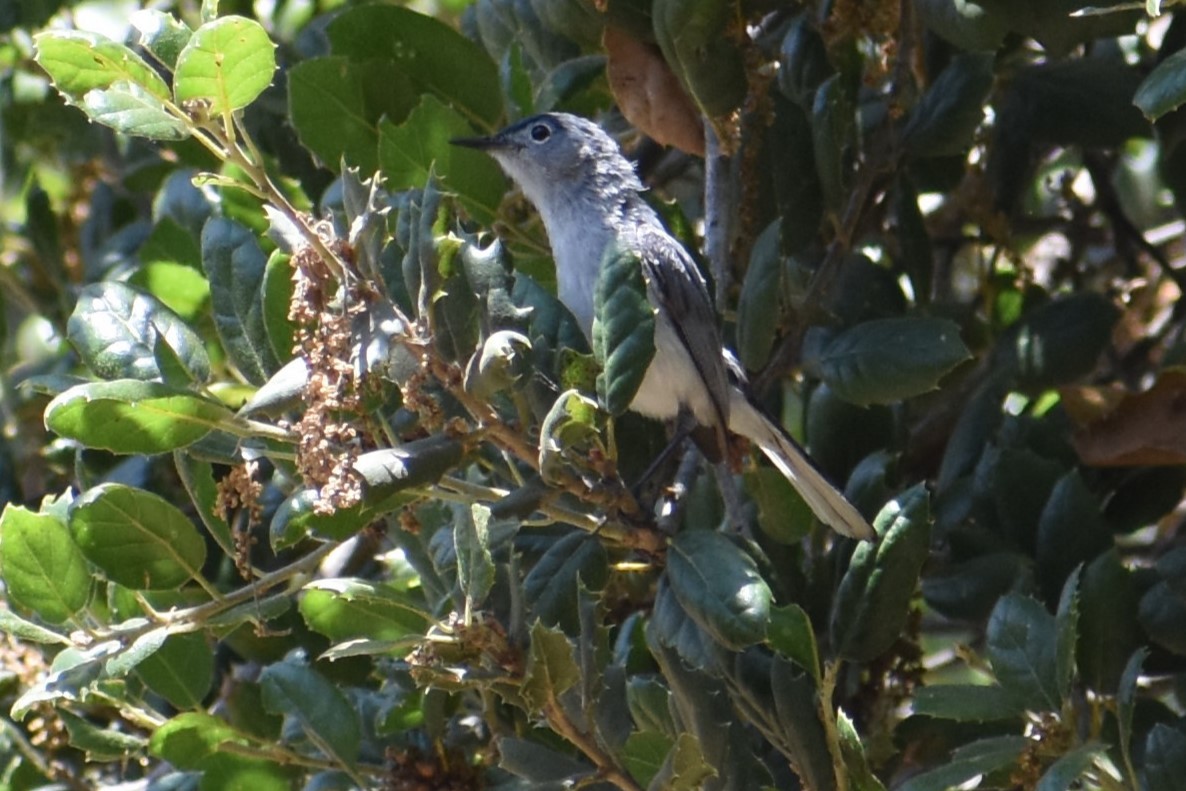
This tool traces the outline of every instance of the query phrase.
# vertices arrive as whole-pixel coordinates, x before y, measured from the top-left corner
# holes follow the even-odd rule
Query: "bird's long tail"
[[[804,499],[820,520],[841,534],[858,539],[871,540],[877,537],[872,527],[850,502],[820,473],[798,444],[749,401],[740,389],[733,387],[730,393],[729,429],[755,442]]]

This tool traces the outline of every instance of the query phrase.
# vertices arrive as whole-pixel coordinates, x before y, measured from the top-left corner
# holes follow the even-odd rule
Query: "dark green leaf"
[[[782,287],[783,264],[779,249],[780,223],[776,221],[768,226],[754,242],[737,306],[737,354],[744,367],[749,371],[759,370],[769,357],[779,322],[779,298]]]
[[[1035,787],[1035,791],[1067,791],[1073,787],[1075,783],[1097,760],[1105,755],[1107,751],[1104,746],[1097,744],[1086,744],[1064,753],[1047,769]]]
[[[0,570],[8,599],[18,607],[33,611],[43,620],[52,624],[60,624],[70,619],[87,604],[91,590],[91,572],[65,523],[52,513],[36,513],[19,506],[9,503],[0,514],[0,544],[4,548],[0,558]]]
[[[102,762],[126,760],[143,749],[147,740],[141,736],[120,731],[113,728],[102,728],[64,708],[56,709],[56,715],[61,718],[66,727],[70,745],[84,753],[88,762]]]
[[[275,714],[282,714],[295,721],[313,744],[330,759],[347,766],[353,766],[359,754],[361,736],[360,732],[359,715],[339,688],[313,669],[296,661],[283,661],[271,665],[264,669],[260,677],[265,709]]]
[[[961,339],[958,325],[945,319],[908,317],[875,320],[862,323],[833,337],[806,362],[809,371],[823,380],[844,400],[861,405],[890,403],[935,389],[941,377],[971,356]]]
[[[490,528],[491,513],[488,507],[479,503],[472,503],[469,518],[462,518],[453,527],[454,548],[457,560],[458,583],[465,597],[467,613],[472,613],[483,604],[494,583],[495,568],[490,551]]]
[[[812,136],[815,155],[815,162],[825,210],[832,213],[839,213],[846,198],[851,176],[851,147],[854,141],[856,125],[856,100],[848,81],[843,74],[834,74],[826,79],[815,93],[811,113]]]
[[[643,380],[655,352],[654,343],[655,319],[653,310],[647,297],[647,288],[639,255],[633,251],[621,249],[615,245],[604,250],[594,296],[594,316],[593,337],[594,353],[603,371],[598,376],[599,397],[610,415],[620,415],[628,408]]]
[[[745,489],[758,506],[758,524],[764,534],[780,544],[794,545],[810,532],[814,519],[811,508],[780,471],[772,467],[757,467],[744,473]]]
[[[938,76],[911,112],[902,133],[902,142],[909,154],[915,157],[931,157],[962,153],[971,144],[973,134],[984,119],[983,107],[993,83],[993,54],[964,53],[956,56]]]
[[[579,683],[580,672],[574,658],[572,645],[561,631],[547,627],[537,621],[531,628],[531,638],[527,666],[521,687],[522,695],[534,712],[542,711],[546,707],[555,705],[561,695]]]
[[[1007,767],[1015,762],[1027,745],[1027,739],[1022,736],[997,736],[979,740],[958,749],[946,765],[922,773],[896,787],[895,791],[948,791],[974,777]]]
[[[742,51],[728,34],[731,6],[727,2],[687,0],[655,0],[651,8],[655,36],[665,60],[702,112],[710,118],[725,116],[737,108],[745,98],[746,78]]]
[[[1003,346],[1015,366],[1022,386],[1035,390],[1073,381],[1089,373],[1094,367],[1110,339],[1113,326],[1119,317],[1119,311],[1106,297],[1093,293],[1083,293],[1052,301],[1026,316],[1018,328],[1011,347]]]
[[[1140,624],[1153,642],[1179,655],[1186,654],[1186,599],[1173,590],[1167,582],[1163,581],[1154,585],[1141,597],[1139,605],[1139,620]]]
[[[960,722],[988,722],[1017,719],[1024,714],[1024,706],[1015,698],[996,685],[946,684],[942,685],[929,685],[916,690],[912,705],[914,713]]]
[[[990,618],[987,631],[988,653],[995,674],[1006,694],[1026,704],[1033,711],[1058,711],[1061,704],[1057,672],[1057,631],[1054,617],[1039,603],[1033,599],[1016,594],[1009,594],[1000,599]]]
[[[253,20],[236,16],[226,16],[203,25],[192,35],[178,56],[174,77],[174,91],[179,104],[196,99],[208,103],[208,112],[215,117],[245,107],[257,98],[270,84],[276,68],[275,48],[263,27]]]
[[[1075,654],[1079,638],[1078,624],[1079,620],[1078,589],[1080,572],[1077,568],[1074,574],[1068,575],[1059,599],[1056,615],[1057,640],[1056,647],[1056,667],[1059,696],[1064,700],[1068,699],[1072,691],[1071,686],[1075,676]]]
[[[201,338],[176,314],[153,297],[113,280],[89,285],[82,290],[67,325],[67,335],[85,363],[97,374],[105,379],[130,378],[146,380],[159,379],[164,376],[157,359],[157,344],[164,339],[193,379],[204,382],[210,377],[209,360]]]
[[[1132,572],[1123,565],[1115,551],[1111,549],[1085,567],[1080,584],[1079,642],[1077,660],[1080,675],[1089,688],[1099,693],[1110,694],[1116,691],[1127,663],[1144,639],[1138,621],[1138,597]]]
[[[602,590],[608,578],[608,561],[605,548],[597,538],[582,531],[573,531],[552,544],[524,579],[523,586],[527,603],[546,626],[558,626],[568,634],[575,634],[577,626],[578,581],[589,590]]]
[[[1186,734],[1161,722],[1152,728],[1145,740],[1145,760],[1141,775],[1141,791],[1175,791],[1180,785],[1182,777],[1186,776]]]
[[[1133,102],[1150,121],[1154,121],[1177,108],[1186,102],[1186,51],[1179,51],[1166,58],[1142,81],[1133,98]]]
[[[765,639],[770,619],[771,591],[760,575],[752,558],[726,537],[713,531],[685,530],[672,541],[668,553],[667,577],[678,602],[695,622],[723,646],[733,649],[740,649]]]
[[[768,639],[771,648],[783,656],[793,661],[809,673],[816,685],[820,682],[821,674],[817,641],[809,618],[804,610],[795,604],[791,603],[784,606],[772,607]]]
[[[902,632],[929,548],[931,519],[928,494],[924,484],[918,484],[885,505],[873,523],[879,538],[877,542],[863,542],[855,549],[832,606],[831,627],[832,640],[836,654],[855,661],[869,661],[887,650]]]
[[[203,267],[209,281],[216,329],[228,354],[247,379],[255,384],[261,384],[280,367],[268,337],[261,292],[264,280],[267,258],[252,232],[234,221],[220,217],[212,217],[203,227],[201,241]]]
[[[172,504],[155,494],[117,484],[104,484],[87,491],[74,502],[70,510],[70,527],[76,541],[87,559],[100,568],[109,579],[134,590],[150,590],[175,588],[199,575],[206,556],[206,545],[188,518]]]
[[[973,0],[920,0],[916,5],[916,12],[924,25],[941,37],[962,49],[982,51],[995,50],[1009,31],[1008,13],[990,1],[980,2]]]

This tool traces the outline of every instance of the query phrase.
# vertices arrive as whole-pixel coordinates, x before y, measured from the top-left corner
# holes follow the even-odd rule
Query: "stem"
[[[613,756],[603,750],[594,738],[580,729],[568,718],[560,704],[551,695],[542,712],[552,728],[577,748],[594,763],[603,778],[624,791],[643,791],[642,787],[637,784],[625,768],[621,766]]]
[[[735,227],[735,208],[738,204],[737,197],[737,171],[733,159],[721,150],[720,143],[711,124],[705,123],[706,152],[705,165],[705,254],[712,271],[715,287],[715,303],[719,312],[725,308],[732,283],[732,272],[729,261]]]
[[[824,727],[829,752],[832,758],[836,782],[836,791],[848,791],[848,772],[844,762],[833,702],[833,697],[841,662],[837,660],[831,660],[825,663],[824,672],[820,687],[820,699],[819,706],[821,721]]]

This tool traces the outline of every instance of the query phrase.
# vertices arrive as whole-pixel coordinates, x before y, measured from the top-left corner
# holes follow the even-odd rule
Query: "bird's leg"
[[[712,470],[717,481],[725,512],[725,516],[731,528],[749,537],[749,525],[744,513],[744,506],[737,483],[727,459],[712,465]]]
[[[643,488],[657,472],[670,460],[672,456],[682,445],[696,427],[696,423],[692,416],[682,409],[676,420],[675,430],[671,440],[649,465],[631,489],[636,500],[640,500]]]

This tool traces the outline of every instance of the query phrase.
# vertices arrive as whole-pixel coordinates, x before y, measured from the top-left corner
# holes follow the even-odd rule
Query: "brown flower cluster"
[[[357,504],[362,497],[361,482],[353,471],[353,465],[360,452],[362,437],[354,421],[362,412],[360,388],[350,357],[352,339],[351,324],[355,317],[366,309],[366,292],[355,286],[337,287],[337,282],[318,254],[309,246],[297,251],[293,258],[295,287],[288,317],[297,325],[295,351],[307,361],[308,375],[304,396],[306,407],[304,415],[294,428],[298,435],[297,466],[306,484],[319,489],[316,511],[327,514]],[[337,254],[344,259],[348,257],[349,249],[340,241],[333,244]]]

